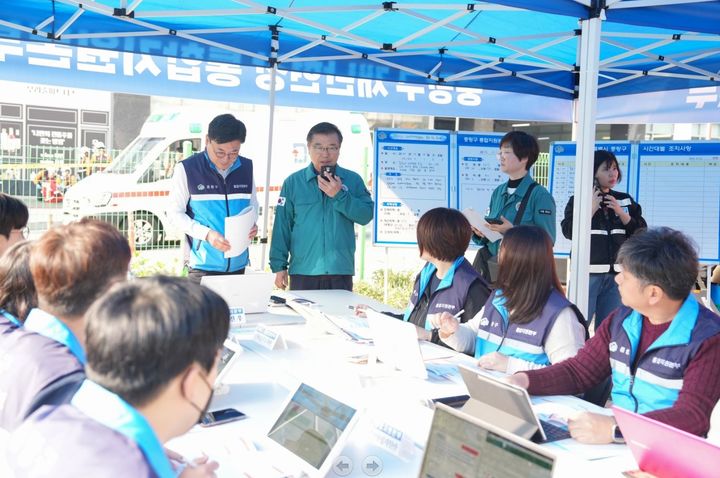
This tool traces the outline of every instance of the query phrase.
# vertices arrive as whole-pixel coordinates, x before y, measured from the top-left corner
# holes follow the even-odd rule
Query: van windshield
[[[159,143],[164,139],[157,137],[138,137],[120,153],[116,159],[105,171],[106,173],[121,174],[130,174],[135,172],[137,168],[143,161],[148,153]]]

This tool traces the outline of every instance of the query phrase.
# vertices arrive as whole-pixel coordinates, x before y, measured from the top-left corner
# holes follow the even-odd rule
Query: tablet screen
[[[326,459],[356,413],[355,409],[316,390],[305,384],[301,384],[271,429],[268,437],[290,451],[318,470],[322,467]]]

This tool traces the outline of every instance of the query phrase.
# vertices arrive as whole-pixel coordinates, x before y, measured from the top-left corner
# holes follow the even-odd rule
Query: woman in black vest
[[[594,187],[591,226],[589,297],[586,318],[589,324],[595,314],[595,331],[604,318],[622,304],[615,279],[618,271],[615,267],[615,260],[621,245],[639,229],[647,227],[640,205],[628,194],[611,189],[623,179],[617,158],[611,151],[597,150],[594,155]],[[574,195],[569,199],[561,225],[563,234],[568,239],[572,239]]]
[[[485,368],[508,373],[539,368],[564,360],[575,355],[584,343],[586,334],[582,319],[572,304],[566,299],[556,272],[551,239],[542,228],[532,225],[521,225],[510,229],[505,235],[500,247],[497,287],[480,312],[466,324],[460,324],[449,314],[443,314],[440,319],[439,337],[443,342],[456,350],[479,357],[479,365]]]

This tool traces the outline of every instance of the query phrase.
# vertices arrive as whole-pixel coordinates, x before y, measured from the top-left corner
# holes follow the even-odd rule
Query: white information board
[[[649,226],[666,226],[683,231],[694,239],[698,246],[700,260],[704,262],[720,262],[720,142],[640,142],[638,150],[638,169],[636,193],[636,199],[642,207],[643,215]]]
[[[434,131],[378,129],[375,135],[375,155],[374,172],[375,214],[373,240],[374,244],[387,245],[416,245],[416,225],[420,216],[430,209],[437,207],[450,207],[451,133],[446,131]]]
[[[556,203],[556,239],[554,247],[555,256],[569,256],[571,249],[571,241],[565,238],[562,233],[561,222],[564,217],[564,213],[570,197],[574,195],[574,185],[576,164],[576,142],[556,142],[551,145],[550,151],[549,180],[549,190]],[[595,150],[603,149],[610,151],[617,157],[622,175],[622,179],[614,189],[622,192],[629,193],[629,187],[632,170],[632,146],[630,142],[606,142],[600,141],[595,144]]]
[[[507,180],[507,176],[500,171],[499,162],[497,156],[503,134],[463,132],[457,132],[456,156],[458,163],[456,170],[457,198],[457,208],[461,211],[469,207],[484,215],[488,209],[492,193],[497,187]]]

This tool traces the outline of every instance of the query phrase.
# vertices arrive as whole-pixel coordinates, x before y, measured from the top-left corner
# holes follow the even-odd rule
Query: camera
[[[605,208],[607,207],[606,201],[607,201],[608,194],[604,193],[602,193],[600,185],[596,177],[594,180],[594,189],[601,192],[601,198],[600,207],[604,209]]]

